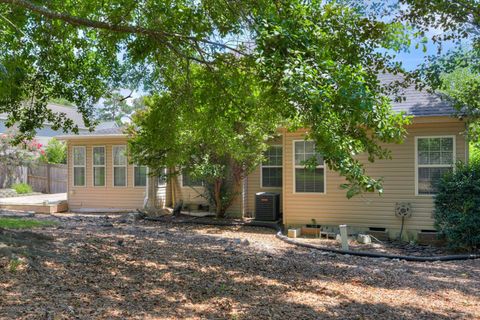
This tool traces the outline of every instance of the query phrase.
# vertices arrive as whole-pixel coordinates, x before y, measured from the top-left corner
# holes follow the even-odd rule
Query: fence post
[[[51,167],[50,163],[47,163],[46,172],[47,180],[46,189],[46,193],[49,194],[50,194],[51,188],[50,189],[51,181]]]

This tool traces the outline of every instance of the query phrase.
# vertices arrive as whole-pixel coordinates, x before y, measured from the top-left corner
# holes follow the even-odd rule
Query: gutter
[[[59,140],[78,140],[98,138],[125,138],[128,136],[125,134],[101,134],[95,135],[97,134],[92,134],[90,135],[70,135],[56,136],[55,138]]]

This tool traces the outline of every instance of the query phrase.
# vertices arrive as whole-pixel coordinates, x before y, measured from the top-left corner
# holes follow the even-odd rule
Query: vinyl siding
[[[77,139],[68,141],[68,197],[68,202],[70,210],[85,209],[129,209],[142,208],[146,192],[146,187],[134,187],[134,165],[127,165],[127,187],[113,187],[113,172],[112,147],[115,145],[126,145],[126,138],[103,138],[101,139],[87,139],[83,140]],[[106,177],[105,186],[97,187],[93,187],[92,158],[92,146],[105,146],[106,168]],[[73,186],[73,146],[86,146],[86,187]]]
[[[365,164],[366,172],[374,178],[384,177],[384,194],[363,194],[348,200],[346,196],[346,191],[338,187],[345,182],[336,172],[326,169],[326,194],[310,194],[294,193],[293,145],[293,141],[303,139],[305,132],[286,133],[284,144],[284,189],[283,216],[285,225],[302,225],[310,222],[314,218],[318,224],[331,225],[347,224],[364,228],[373,227],[383,227],[393,229],[399,229],[401,220],[393,215],[396,202],[408,202],[412,204],[413,213],[411,218],[406,220],[406,228],[410,230],[433,229],[433,196],[415,196],[415,136],[434,136],[455,135],[456,160],[466,161],[466,142],[463,134],[466,125],[462,122],[452,118],[449,122],[433,123],[422,122],[413,124],[407,128],[408,134],[403,144],[386,146],[392,153],[392,160],[378,160],[373,163],[367,163],[365,155],[358,158]]]
[[[246,210],[247,216],[252,215],[255,211],[255,197],[256,193],[263,192],[271,192],[280,193],[280,208],[282,208],[282,187],[277,188],[267,187],[262,187],[261,174],[261,166],[258,166],[247,178],[247,189]],[[283,155],[283,165],[285,164],[285,151],[283,139],[283,134],[277,138],[269,142],[270,145],[282,145]],[[285,169],[284,166],[282,169],[283,178],[284,180]]]

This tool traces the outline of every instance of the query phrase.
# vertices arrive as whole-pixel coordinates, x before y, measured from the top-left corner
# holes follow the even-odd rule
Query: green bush
[[[57,164],[64,164],[66,163],[67,153],[66,144],[54,138],[52,138],[48,143],[44,150],[43,154],[42,152],[41,160],[46,163]]]
[[[33,191],[31,186],[26,183],[20,183],[12,185],[12,189],[14,189],[15,190],[17,194],[25,194],[32,193]]]
[[[472,250],[480,248],[480,162],[475,162],[468,165],[462,164],[458,164],[454,172],[449,173],[444,176],[439,184],[439,190],[435,200],[435,225],[438,231],[445,236],[451,248],[461,250]]]

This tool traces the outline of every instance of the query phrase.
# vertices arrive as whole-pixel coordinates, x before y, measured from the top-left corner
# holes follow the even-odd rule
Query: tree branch
[[[22,8],[53,20],[61,20],[69,24],[76,26],[82,26],[97,29],[107,30],[118,33],[126,33],[143,35],[158,39],[165,39],[168,43],[168,38],[176,38],[191,42],[200,42],[206,44],[220,47],[242,55],[246,54],[244,52],[236,48],[227,45],[223,43],[213,41],[180,34],[136,26],[117,24],[113,24],[106,22],[98,21],[70,15],[66,13],[59,13],[43,6],[37,5],[27,0],[0,0],[0,3],[8,4]]]

